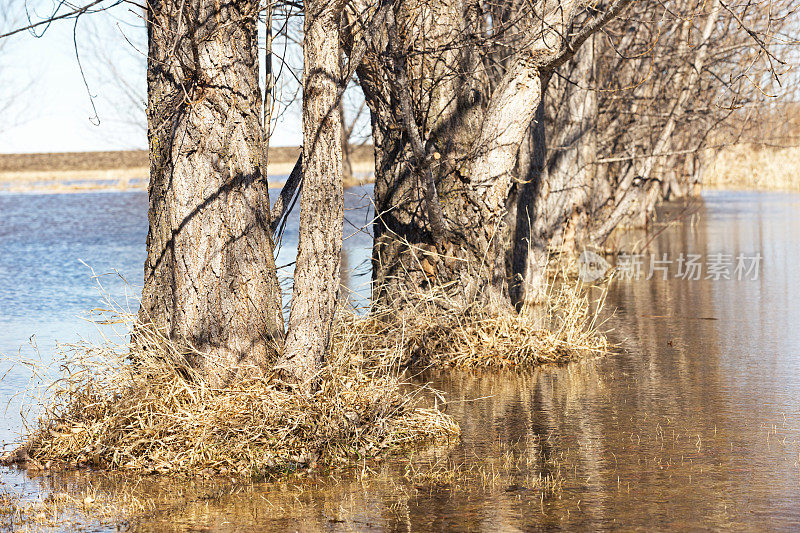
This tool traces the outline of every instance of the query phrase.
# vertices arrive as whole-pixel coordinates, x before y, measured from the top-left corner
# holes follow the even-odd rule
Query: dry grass
[[[474,309],[457,313],[443,313],[435,295],[429,294],[412,309],[373,310],[365,316],[341,310],[334,323],[330,359],[318,375],[318,387],[309,394],[289,387],[270,376],[246,379],[231,387],[215,388],[209,384],[190,362],[199,354],[177,345],[153,328],[136,324],[134,315],[105,310],[101,323],[122,325],[125,331],[137,328],[133,343],[78,344],[62,346],[55,361],[59,374],[35,401],[42,408],[23,443],[4,461],[24,463],[29,471],[90,466],[141,473],[178,474],[209,477],[221,474],[263,479],[303,469],[331,468],[381,456],[416,442],[455,438],[460,432],[452,418],[429,406],[437,391],[403,382],[403,368],[412,365],[526,369],[540,364],[561,363],[609,350],[607,340],[598,330],[597,318],[606,293],[591,303],[586,288],[570,276],[569,268],[562,265],[552,273],[548,306],[538,311],[492,315]]]
[[[177,474],[175,484],[199,477],[216,479],[305,479],[305,474],[342,467],[348,476],[354,463],[371,473],[371,460],[399,450],[413,450],[403,461],[399,488],[413,494],[422,491],[538,491],[542,498],[559,496],[565,479],[559,461],[550,459],[544,464],[531,443],[503,444],[472,458],[437,452],[449,448],[460,432],[453,419],[429,403],[439,393],[402,381],[401,368],[410,364],[521,369],[544,363],[559,363],[608,350],[606,339],[597,331],[597,317],[605,295],[590,303],[586,288],[574,280],[570,265],[553,268],[549,304],[542,315],[526,309],[518,315],[492,316],[475,312],[444,315],[434,303],[401,313],[375,310],[365,317],[340,310],[335,324],[330,363],[321,371],[318,389],[309,395],[275,384],[269,378],[251,379],[230,388],[210,388],[187,361],[196,354],[180,349],[153,329],[141,328],[134,344],[73,345],[64,347],[55,363],[61,376],[49,385],[38,402],[45,407],[14,457],[31,472],[88,466],[116,471],[137,488],[141,474]],[[56,489],[29,500],[7,491],[0,495],[0,530],[84,529],[149,521],[161,501],[144,489],[125,488],[108,491],[92,485]],[[133,316],[117,313],[104,315],[109,322],[131,327]],[[426,441],[444,445],[419,448],[420,458],[412,445]]]
[[[340,326],[352,335],[351,349],[363,359],[369,360],[400,352],[406,365],[448,367],[508,369],[522,370],[543,364],[562,364],[583,357],[607,353],[609,349],[607,339],[599,330],[598,317],[605,299],[607,287],[593,303],[589,296],[589,288],[574,278],[570,271],[575,265],[552,262],[547,304],[538,308],[524,308],[518,313],[491,314],[479,309],[472,308],[462,311],[442,312],[442,301],[447,298],[443,291],[430,292],[405,299],[408,306],[400,312],[396,309],[375,310],[363,317],[345,316]]]
[[[8,172],[67,171],[79,171],[133,169],[149,169],[149,154],[147,150],[122,150],[117,151],[68,152],[56,153],[0,154],[0,174]],[[288,165],[290,171],[300,154],[300,147],[273,147],[269,149],[269,164]],[[356,147],[353,154],[354,161],[372,161],[372,146],[365,145]]]
[[[104,191],[108,192],[146,190],[148,185],[149,168],[127,168],[106,170],[7,172],[0,172],[0,192],[13,193],[34,193],[63,194],[94,191]],[[370,167],[354,165],[359,174],[343,181],[344,188],[355,187],[374,182]],[[269,168],[270,175],[289,175],[294,164],[284,166],[277,164]],[[271,189],[280,189],[284,186],[284,181],[270,181],[267,186]]]
[[[90,466],[147,473],[180,473],[198,475],[231,474],[261,478],[301,468],[332,467],[357,459],[375,457],[417,441],[456,437],[458,428],[451,418],[434,409],[420,407],[421,389],[410,391],[401,381],[397,356],[365,361],[352,357],[353,336],[338,336],[328,365],[320,372],[319,388],[311,394],[303,394],[264,378],[246,380],[230,388],[212,388],[191,367],[187,355],[153,329],[139,328],[135,345],[129,346],[79,344],[65,347],[57,361],[62,375],[47,388],[39,403],[45,407],[23,445],[9,459],[24,462],[29,470]],[[132,316],[117,315],[116,319],[132,323]]]
[[[775,148],[754,146],[749,144],[740,144],[723,148],[715,153],[707,153],[708,166],[703,176],[703,187],[715,189],[746,189],[780,191],[800,191],[800,147]]]

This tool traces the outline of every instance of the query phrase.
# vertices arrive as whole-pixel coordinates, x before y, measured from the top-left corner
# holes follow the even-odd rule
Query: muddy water
[[[127,526],[135,530],[397,530],[680,529],[797,530],[800,526],[800,291],[800,196],[774,194],[709,192],[702,206],[669,205],[661,217],[679,222],[658,228],[656,236],[630,238],[643,252],[641,279],[618,279],[610,291],[606,327],[619,347],[615,355],[524,375],[445,372],[420,377],[444,391],[447,411],[458,419],[464,433],[461,442],[427,449],[377,465],[363,465],[356,475],[294,479],[272,484],[191,483],[80,473],[64,477],[30,479],[6,470],[4,483],[26,492],[92,487],[111,498],[136,496],[149,510]],[[135,285],[139,280],[146,224],[141,194],[119,193],[92,195],[0,197],[0,353],[15,350],[35,332],[43,354],[55,338],[66,340],[88,331],[74,316],[97,300],[78,257],[100,269],[119,267]],[[348,217],[350,283],[364,294],[364,267],[357,268],[368,256],[369,236],[355,231],[369,216],[353,195]],[[704,269],[699,280],[676,277],[680,255],[700,254]],[[734,256],[728,272],[734,279],[704,279],[717,253]],[[762,256],[756,272],[736,280],[735,257]],[[647,281],[651,253],[670,262],[666,276],[659,270]],[[24,378],[13,374],[0,391],[6,400]],[[281,257],[289,264],[294,241],[287,235]],[[13,411],[6,415],[4,427],[18,427]],[[110,283],[110,291],[123,292],[123,285]]]

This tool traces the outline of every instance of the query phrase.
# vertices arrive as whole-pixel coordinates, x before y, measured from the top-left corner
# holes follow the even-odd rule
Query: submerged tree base
[[[447,309],[446,303],[434,293],[417,294],[406,309],[373,310],[364,316],[340,309],[334,323],[330,360],[315,378],[316,387],[311,392],[283,383],[273,376],[247,378],[229,387],[212,387],[195,368],[198,354],[169,340],[153,328],[136,324],[134,316],[117,314],[112,318],[136,329],[134,344],[66,345],[56,363],[62,376],[51,384],[38,402],[44,409],[22,445],[2,459],[4,464],[17,463],[33,470],[91,467],[149,473],[212,476],[222,474],[264,479],[300,469],[329,468],[384,455],[414,443],[457,438],[460,429],[453,419],[424,401],[426,387],[413,387],[402,379],[405,367],[451,366],[465,368],[526,369],[541,364],[563,363],[588,355],[606,353],[609,345],[596,326],[603,296],[592,306],[582,285],[563,280],[550,286],[548,305],[540,309],[524,309],[518,313],[492,315],[477,309]]]
[[[313,393],[303,393],[269,378],[252,378],[224,388],[212,388],[187,363],[193,354],[182,354],[170,341],[150,330],[144,343],[142,329],[137,329],[137,344],[132,347],[73,345],[62,353],[61,377],[49,386],[38,422],[22,446],[4,458],[4,462],[23,464],[28,470],[73,468],[85,466],[145,473],[208,475],[225,474],[264,478],[303,468],[323,468],[346,464],[355,459],[373,458],[415,442],[458,437],[459,427],[450,417],[435,409],[420,407],[422,394],[403,385],[395,360],[367,363],[351,357],[346,338],[335,343],[331,359],[318,377],[318,386]]]
[[[599,327],[599,316],[608,289],[598,287],[600,294],[596,301],[590,301],[587,287],[575,278],[575,264],[562,265],[552,262],[546,304],[535,307],[524,307],[518,312],[491,313],[479,306],[458,308],[444,292],[435,290],[406,296],[404,304],[385,309],[374,309],[364,317],[354,316],[342,317],[343,325],[337,335],[349,331],[351,351],[363,360],[374,361],[399,353],[404,365],[417,368],[434,367],[482,368],[524,370],[545,364],[562,364],[589,356],[605,354],[611,347]]]

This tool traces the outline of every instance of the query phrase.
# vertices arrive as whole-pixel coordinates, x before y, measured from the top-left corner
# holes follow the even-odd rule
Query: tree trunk
[[[598,40],[595,35],[580,49],[566,69],[562,68],[562,77],[553,76],[550,86],[554,91],[550,120],[546,122],[553,143],[548,143],[546,170],[552,208],[540,213],[546,223],[549,245],[567,253],[573,253],[587,243],[591,212],[590,197],[594,183],[597,143],[595,127],[598,115],[597,93],[594,74],[596,55],[595,45]]]
[[[514,229],[509,261],[513,279],[511,287],[511,297],[516,306],[540,303],[545,297],[545,269],[548,257],[548,245],[536,222],[537,207],[543,205],[542,191],[547,188],[546,181],[547,132],[545,106],[543,101],[538,107],[534,123],[530,126],[526,140],[520,149],[517,173],[525,178],[519,180],[509,201],[509,222]]]
[[[472,2],[423,2],[404,1],[397,12],[397,30],[392,30],[391,17],[387,39],[388,54],[375,54],[358,73],[371,112],[376,155],[375,205],[378,214],[374,228],[373,275],[375,301],[395,304],[435,287],[440,305],[462,309],[473,304],[499,312],[510,308],[508,252],[512,232],[507,210],[512,186],[516,179],[517,153],[542,98],[542,63],[557,49],[564,22],[572,17],[573,3],[565,2],[540,15],[547,23],[534,22],[524,28],[539,36],[518,56],[498,47],[496,57],[486,53],[478,43],[485,17],[476,12],[483,8]]]
[[[148,3],[148,136],[150,145],[149,228],[140,320],[152,323],[172,339],[195,349],[194,362],[212,384],[223,385],[245,374],[259,374],[276,359],[276,341],[283,331],[269,222],[269,203],[259,106],[256,15],[258,3],[239,2],[224,5],[208,0],[186,3],[175,0],[162,0]]]
[[[520,155],[520,175],[526,177],[521,182],[516,200],[516,223],[512,264],[515,281],[511,295],[516,305],[536,305],[544,302],[546,285],[545,270],[551,251],[573,253],[588,240],[590,208],[590,193],[593,183],[596,149],[594,124],[597,118],[597,102],[593,75],[595,55],[592,38],[557,74],[552,76],[547,86],[547,104],[542,105],[531,128],[527,142]]]
[[[340,261],[343,225],[342,138],[341,116],[338,108],[340,73],[340,50],[338,24],[340,11],[336,4],[320,0],[306,0],[305,7],[303,114],[304,145],[303,150],[303,185],[301,195],[300,232],[292,303],[284,352],[278,367],[289,374],[289,378],[307,387],[323,361],[328,345],[340,280]]]
[[[518,154],[543,99],[543,90],[553,70],[569,60],[592,34],[628,5],[628,0],[617,0],[598,13],[573,0],[545,3],[506,2],[485,4],[468,0],[406,0],[391,6],[396,12],[387,14],[387,31],[357,71],[372,117],[376,167],[373,267],[373,300],[395,306],[417,296],[447,308],[464,309],[473,305],[496,312],[512,309],[512,291],[520,270],[513,251],[518,218],[524,216],[538,240],[549,240],[585,201],[586,191],[564,194],[557,188],[525,180],[529,169],[520,169]],[[538,277],[535,300],[542,300],[544,275]],[[585,13],[585,24],[572,26],[577,16]],[[559,172],[559,183],[572,177]],[[535,270],[525,256],[526,271]],[[523,210],[517,209],[521,197],[526,203]],[[366,5],[356,12],[370,12]],[[541,274],[541,260],[534,267]]]
[[[358,77],[371,113],[375,158],[375,204],[377,216],[374,225],[373,270],[373,301],[398,307],[406,300],[456,278],[464,283],[448,285],[448,297],[441,302],[447,305],[463,305],[473,290],[469,274],[461,278],[461,272],[482,263],[476,247],[465,241],[481,238],[469,233],[481,223],[475,216],[446,241],[436,237],[429,214],[438,208],[455,216],[462,208],[466,174],[455,168],[456,159],[472,145],[483,103],[481,94],[469,90],[474,83],[470,76],[460,76],[469,62],[470,50],[446,46],[462,37],[464,2],[424,2],[408,1],[400,4],[397,13],[389,13],[390,29],[378,44],[390,50],[372,49],[358,70]],[[422,49],[425,43],[443,45],[435,57],[407,54],[408,49]],[[412,133],[417,139],[416,153],[412,145]]]

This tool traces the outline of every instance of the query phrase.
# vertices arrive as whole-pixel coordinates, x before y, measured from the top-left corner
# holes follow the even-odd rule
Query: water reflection
[[[373,467],[370,475],[306,479],[271,484],[239,485],[221,482],[197,484],[84,473],[25,481],[6,475],[7,483],[26,483],[25,491],[74,489],[91,485],[112,495],[135,494],[152,507],[129,526],[134,530],[201,529],[220,531],[249,529],[302,530],[453,530],[612,529],[798,529],[800,525],[800,336],[794,326],[800,318],[800,286],[795,272],[800,253],[800,196],[750,193],[712,193],[694,216],[665,228],[642,251],[658,255],[762,253],[762,270],[757,280],[620,280],[610,290],[608,327],[619,348],[615,355],[525,374],[437,372],[419,376],[445,391],[448,412],[457,418],[463,430],[462,443],[416,451],[410,467],[421,474],[445,465],[454,475],[435,478],[409,476],[409,460],[401,457]],[[347,241],[347,266],[357,273],[348,282],[367,294],[363,263],[369,256],[369,235],[359,231]],[[554,494],[535,483],[541,476],[557,478],[563,485]],[[360,228],[370,216],[364,208],[347,211],[352,224]],[[291,263],[291,239],[287,233],[278,263]],[[668,204],[661,215],[669,221],[686,206]],[[0,291],[3,310],[16,299]],[[65,331],[71,324],[63,317],[54,322]],[[4,315],[2,326],[14,325],[13,314]]]

